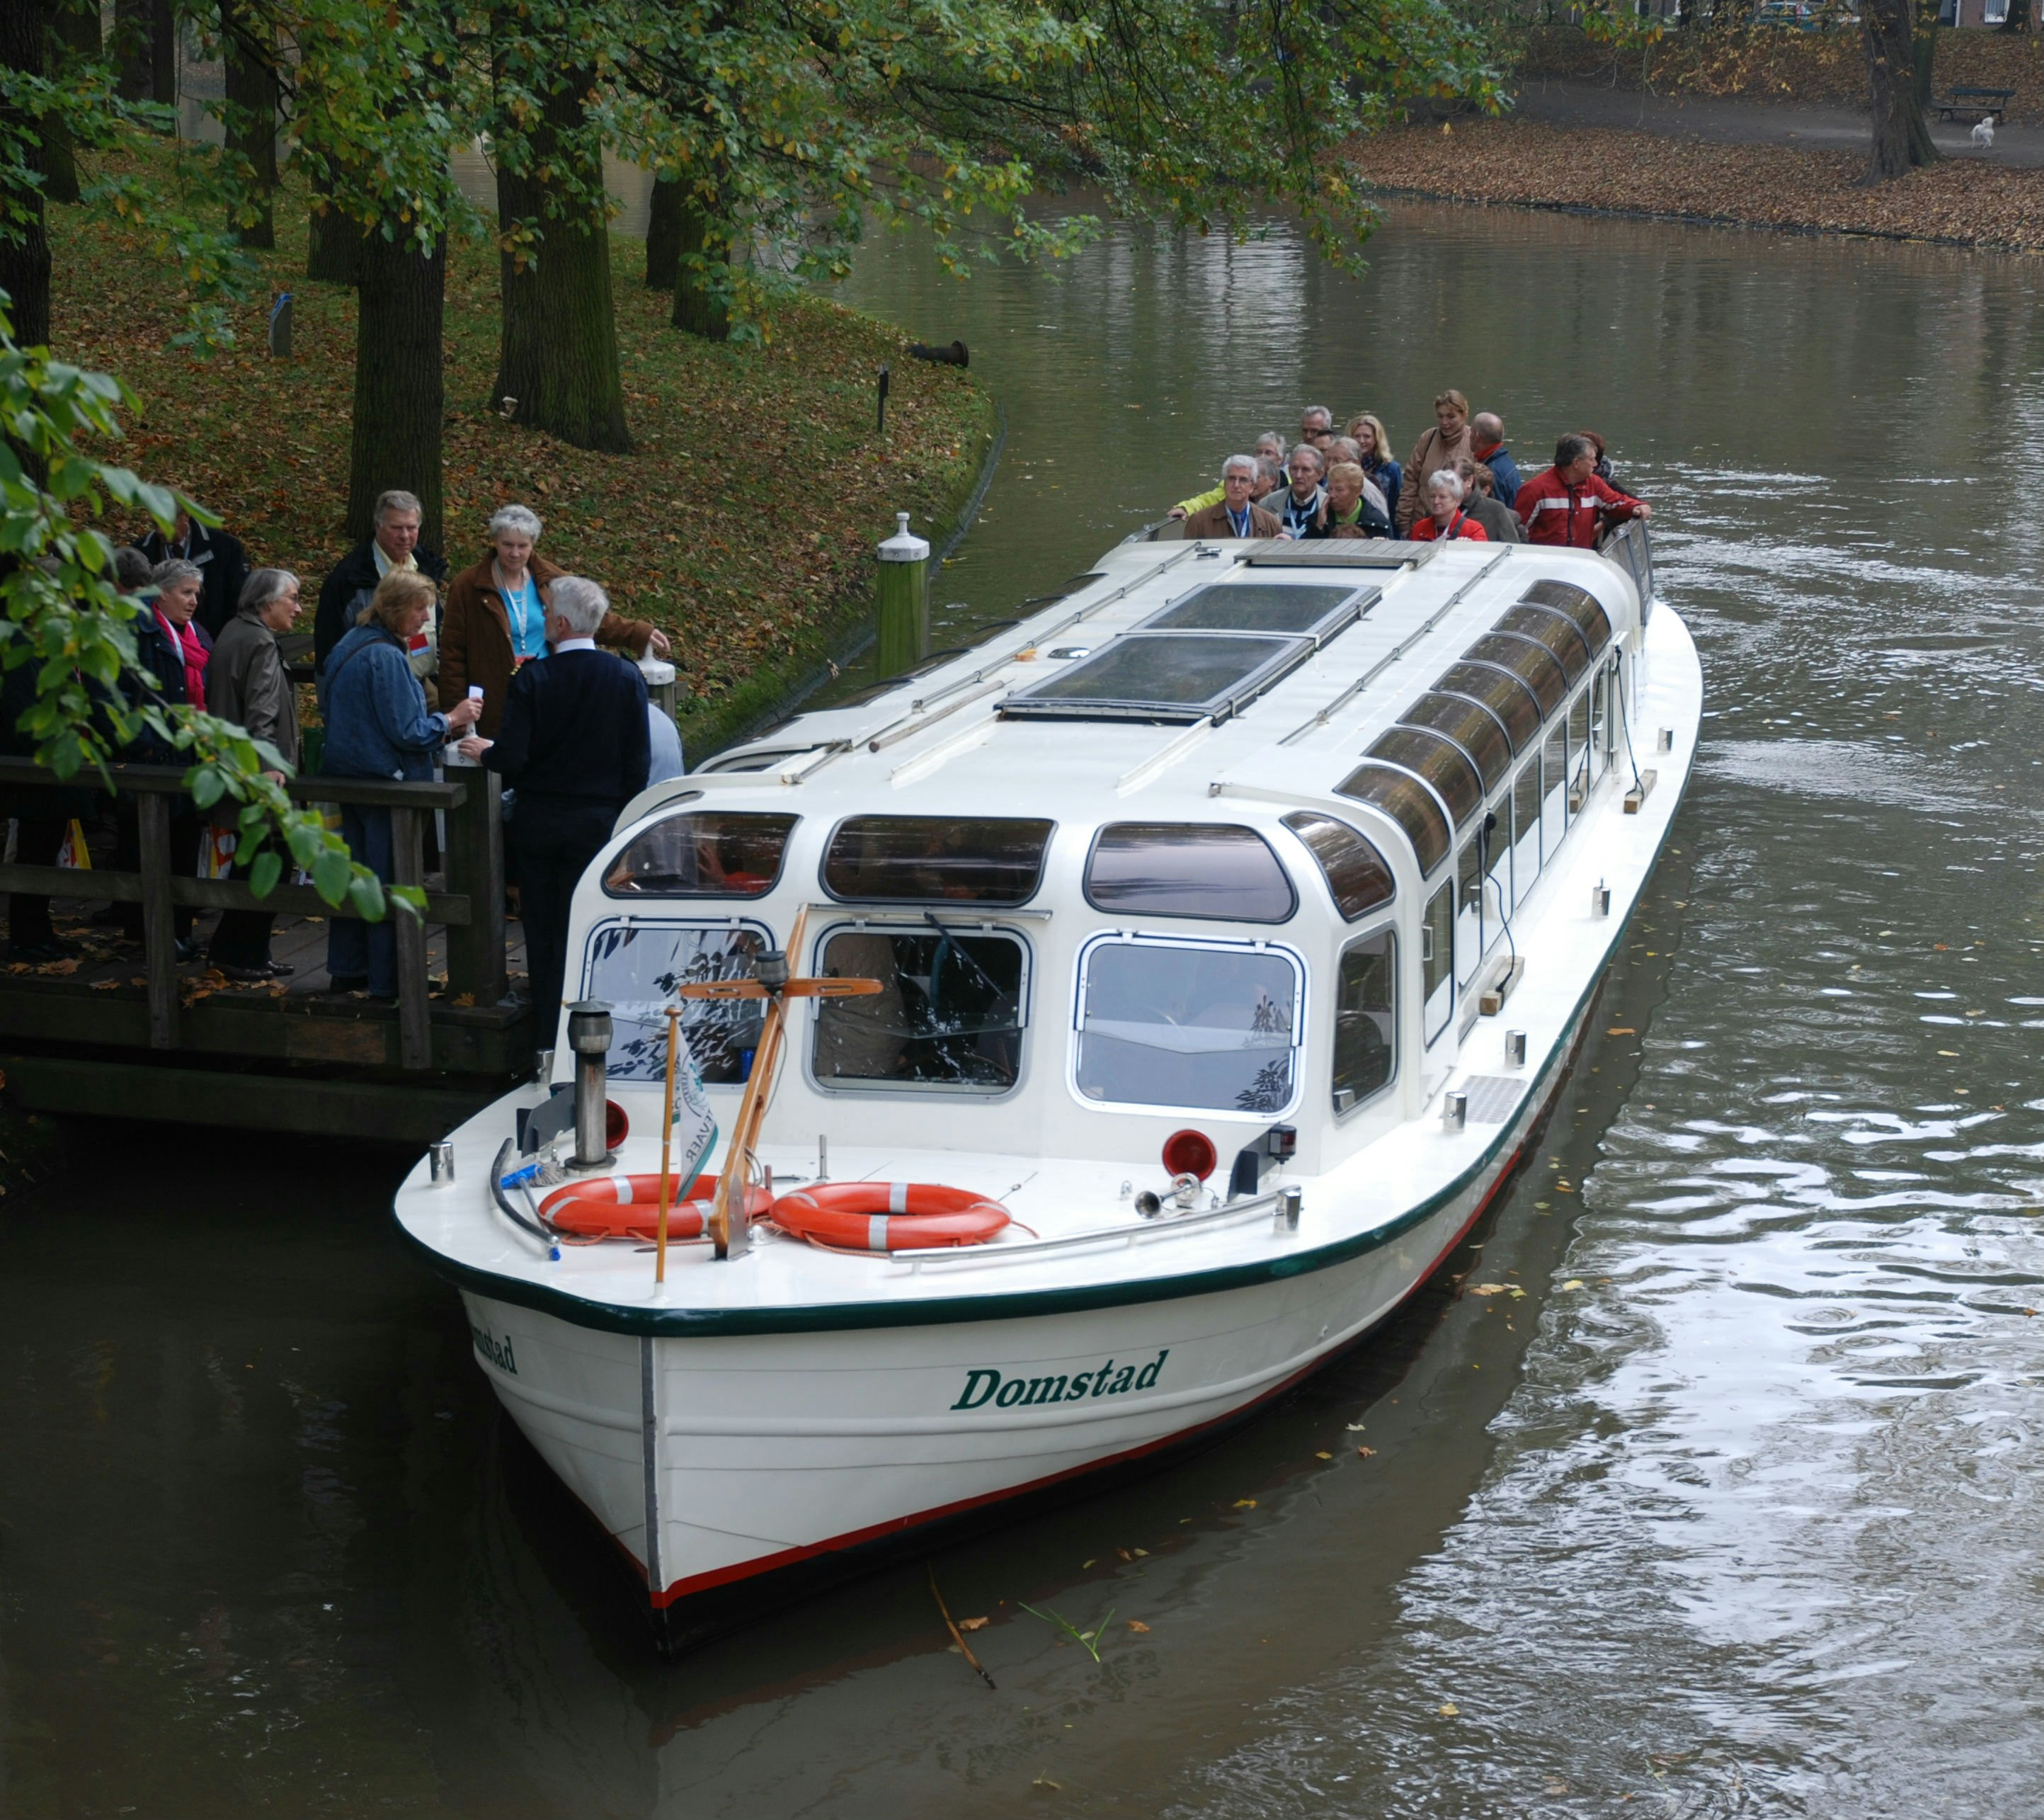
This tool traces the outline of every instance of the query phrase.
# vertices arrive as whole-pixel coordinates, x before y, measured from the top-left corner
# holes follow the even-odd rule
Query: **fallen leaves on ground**
[[[1375,1449],[1366,1445],[1358,1445],[1355,1450],[1358,1457],[1366,1458],[1374,1457],[1376,1453]]]
[[[529,502],[545,519],[542,553],[601,581],[620,612],[652,620],[671,634],[695,710],[815,645],[853,596],[870,588],[877,541],[891,531],[897,508],[913,508],[920,531],[970,482],[990,412],[985,392],[966,372],[905,357],[907,335],[818,298],[800,297],[770,313],[765,346],[716,345],[671,328],[671,298],[643,285],[643,241],[614,241],[613,296],[631,454],[596,454],[510,423],[486,406],[499,354],[499,261],[494,245],[452,240],[447,268],[444,552],[457,571],[480,559],[488,515],[504,502]],[[203,363],[169,343],[183,325],[176,284],[167,282],[150,228],[125,230],[83,209],[52,211],[53,350],[60,358],[113,371],[141,400],[118,458],[151,479],[178,485],[220,512],[254,563],[282,564],[305,578],[308,606],[321,577],[347,547],[340,529],[348,485],[356,294],[304,279],[306,212],[300,190],[279,198],[276,251],[261,254],[248,302],[230,310],[238,344]],[[294,356],[286,362],[267,355],[266,316],[275,291],[294,294]],[[874,435],[874,379],[883,363],[892,367],[886,436]]]
[[[1514,121],[1469,121],[1450,141],[1424,128],[1404,129],[1351,142],[1347,152],[1354,172],[1366,187],[1475,202],[1592,210],[1797,230],[1867,235],[2017,250],[2044,249],[2044,174],[1958,156],[1873,187],[1862,187],[1865,156],[1762,145],[1719,144],[1635,132]]]
[[[1258,1500],[1251,1499],[1245,1499],[1235,1500],[1231,1508],[1239,1509],[1250,1509],[1256,1507]]]
[[[1127,1627],[1132,1633],[1146,1634],[1150,1633],[1151,1627],[1140,1621],[1131,1620],[1128,1622]]]
[[[988,1617],[982,1616],[959,1620],[957,1628],[962,1632],[977,1631],[987,1626],[990,1621]]]

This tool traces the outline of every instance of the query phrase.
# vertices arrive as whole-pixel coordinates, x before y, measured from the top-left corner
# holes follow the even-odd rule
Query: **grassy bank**
[[[1872,189],[1863,186],[1865,155],[1669,139],[1647,133],[1515,122],[1476,121],[1392,132],[1351,144],[1348,153],[1356,179],[1371,190],[1482,203],[1578,210],[1804,232],[1854,234],[2025,252],[2044,250],[2044,179],[2039,173],[1954,159]]]
[[[1619,49],[1592,40],[1579,30],[1556,26],[1530,33],[1516,72],[1519,75],[1595,79],[1624,89],[1646,88],[1663,94],[1682,94],[1865,107],[1869,99],[1863,35],[1856,25],[1812,33],[1764,26],[1729,25],[1670,32],[1652,44]],[[1970,29],[1938,32],[1934,50],[1934,89],[1938,94],[1959,85],[2013,89],[2009,121],[2026,125],[2044,120],[2044,39],[2025,33]]]
[[[629,456],[594,455],[506,423],[484,407],[495,372],[499,317],[496,255],[467,242],[451,249],[447,316],[446,555],[459,568],[480,559],[487,515],[502,502],[526,502],[545,519],[544,553],[604,583],[620,610],[668,630],[692,698],[683,727],[693,754],[705,753],[842,644],[870,599],[874,546],[908,508],[920,529],[944,525],[971,488],[993,426],[993,403],[968,374],[908,359],[905,335],[820,299],[801,299],[778,310],[764,346],[719,346],[691,339],[667,325],[668,297],[644,288],[642,242],[615,243],[616,297],[628,414],[637,446]],[[239,313],[237,348],[202,362],[167,345],[180,325],[179,301],[157,259],[130,237],[71,209],[52,210],[55,348],[62,357],[117,372],[142,400],[125,459],[148,477],[173,480],[220,512],[256,561],[290,568],[313,583],[342,551],[355,337],[353,292],[304,281],[305,213],[288,199],[279,210],[280,248],[263,261],[271,287],[294,294],[294,357],[275,361],[265,352],[266,296]],[[882,364],[893,369],[886,436],[874,434],[874,379]]]

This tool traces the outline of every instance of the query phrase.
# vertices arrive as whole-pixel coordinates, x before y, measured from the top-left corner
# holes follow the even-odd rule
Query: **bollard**
[[[607,1130],[607,1056],[613,1037],[611,1006],[601,1001],[585,1000],[569,1006],[568,1041],[575,1058],[573,1102],[575,1139],[574,1166],[585,1168],[601,1167],[610,1160]]]
[[[293,296],[290,292],[279,294],[274,302],[268,323],[268,348],[272,357],[289,359],[292,352]]]
[[[878,545],[878,663],[882,676],[894,676],[912,668],[928,653],[927,565],[932,548],[927,541],[910,533],[909,513],[897,512],[897,533]]]

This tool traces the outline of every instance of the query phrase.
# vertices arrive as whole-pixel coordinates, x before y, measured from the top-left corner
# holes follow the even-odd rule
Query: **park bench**
[[[1954,86],[1936,105],[1940,120],[1953,120],[1963,113],[1979,118],[2003,119],[2016,91],[2013,89],[1962,85]]]

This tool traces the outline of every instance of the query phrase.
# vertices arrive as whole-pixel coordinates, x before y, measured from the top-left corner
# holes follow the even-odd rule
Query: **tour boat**
[[[472,1118],[420,1161],[395,1199],[400,1226],[463,1295],[477,1362],[511,1417],[630,1560],[667,1641],[700,1635],[740,1588],[751,1599],[989,1506],[1160,1454],[1251,1413],[1370,1333],[1434,1272],[1527,1152],[1558,1091],[1690,774],[1700,719],[1701,669],[1683,620],[1654,598],[1643,525],[1610,552],[1465,542],[1131,542],[1112,551],[1066,594],[983,645],[793,720],[632,802],[575,895],[563,1029],[540,1079]],[[667,1049],[678,1018],[680,1095],[717,1127],[714,1151],[663,1164],[677,1111]],[[662,1248],[648,1202],[663,1178],[673,1206]]]

